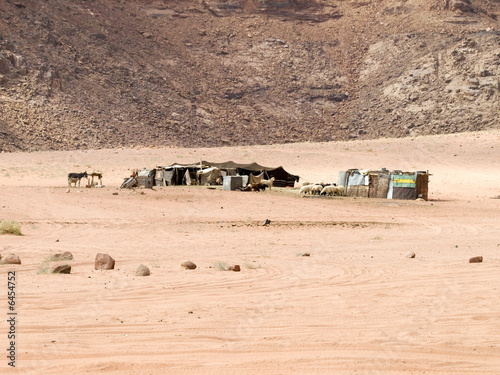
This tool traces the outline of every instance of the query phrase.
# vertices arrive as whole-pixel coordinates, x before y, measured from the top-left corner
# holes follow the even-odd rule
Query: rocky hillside
[[[77,149],[125,146],[213,146],[337,140],[458,132],[500,127],[500,51],[500,0],[195,0],[5,0],[0,2],[0,151]]]

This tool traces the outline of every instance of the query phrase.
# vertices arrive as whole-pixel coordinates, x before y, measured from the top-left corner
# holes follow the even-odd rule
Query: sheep
[[[273,184],[273,183],[275,180],[275,179],[273,176],[272,178],[268,180],[263,179],[259,182],[263,185],[264,185],[268,186],[271,191]]]
[[[320,194],[321,190],[322,192],[323,186],[319,184],[315,184],[317,185],[313,185],[311,189],[311,193],[314,194]]]
[[[334,195],[344,196],[345,194],[345,190],[344,186],[336,186],[336,191]]]
[[[302,187],[309,185],[311,185],[311,182],[307,181],[303,181],[302,183]]]
[[[333,186],[329,185],[331,186],[326,186],[321,190],[320,195],[335,195],[337,191],[337,187],[335,186]]]
[[[311,191],[312,185],[305,185],[307,186],[302,186],[299,191],[299,194],[309,194],[307,193],[311,194]]]

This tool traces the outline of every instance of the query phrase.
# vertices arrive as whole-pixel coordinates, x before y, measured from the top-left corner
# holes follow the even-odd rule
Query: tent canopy
[[[270,178],[274,177],[275,179],[274,186],[293,186],[296,180],[298,183],[300,177],[289,173],[280,166],[276,168],[263,166],[256,163],[244,164],[232,161],[222,162],[221,163],[205,161],[201,161],[199,162],[186,164],[180,163],[174,163],[168,167],[164,167],[166,170],[186,168],[191,169],[203,169],[212,167],[216,167],[222,170],[235,170],[237,174],[244,175],[259,174],[264,172],[265,178]]]

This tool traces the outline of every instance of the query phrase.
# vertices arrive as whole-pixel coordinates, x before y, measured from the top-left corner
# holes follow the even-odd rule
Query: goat
[[[273,176],[272,178],[268,180],[262,179],[260,183],[263,185],[264,185],[268,186],[271,191],[273,184],[273,183],[275,180],[275,179]]]

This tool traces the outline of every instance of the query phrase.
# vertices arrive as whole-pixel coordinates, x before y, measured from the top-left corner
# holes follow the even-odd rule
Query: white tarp
[[[220,169],[216,167],[212,167],[197,171],[197,180],[198,180],[200,184],[204,185],[209,184],[215,184],[217,183],[217,179],[221,178],[222,175]]]

